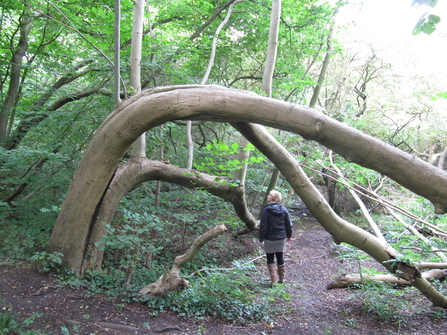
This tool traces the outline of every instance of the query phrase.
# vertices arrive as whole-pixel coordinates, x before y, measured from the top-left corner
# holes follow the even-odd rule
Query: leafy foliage
[[[61,253],[56,252],[52,253],[48,253],[44,251],[44,252],[37,253],[33,256],[29,260],[34,263],[34,264],[37,268],[39,272],[47,273],[51,271],[52,270],[59,269],[57,268],[62,269],[62,260],[63,254]]]
[[[206,172],[213,175],[231,177],[233,171],[243,168],[243,164],[254,164],[263,162],[266,159],[260,155],[250,155],[249,160],[247,161],[240,161],[237,159],[232,159],[231,157],[237,154],[239,150],[239,144],[235,142],[231,143],[231,146],[222,141],[213,140],[212,143],[208,144],[202,151],[205,157],[203,161],[194,165],[199,170]],[[256,152],[254,147],[250,142],[243,150],[253,151]],[[235,186],[239,181],[234,181]]]
[[[243,322],[270,320],[281,310],[275,310],[273,302],[280,300],[288,300],[289,298],[283,286],[278,286],[272,290],[261,289],[261,286],[254,279],[253,272],[253,268],[242,267],[236,263],[234,270],[226,272],[215,272],[193,281],[191,287],[178,293],[172,292],[165,298],[151,298],[148,302],[148,306],[162,310],[171,310],[185,316],[192,316],[200,318],[207,315]]]
[[[436,29],[436,24],[440,22],[441,18],[437,15],[431,14],[429,15],[424,15],[417,23],[414,29],[413,30],[413,34],[416,35],[422,32],[429,35],[435,31]]]

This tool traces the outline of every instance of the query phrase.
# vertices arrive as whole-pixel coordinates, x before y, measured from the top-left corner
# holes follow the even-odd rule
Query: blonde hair
[[[269,192],[269,195],[271,195],[273,201],[276,202],[281,202],[282,198],[282,196],[280,192],[275,190],[273,190]]]

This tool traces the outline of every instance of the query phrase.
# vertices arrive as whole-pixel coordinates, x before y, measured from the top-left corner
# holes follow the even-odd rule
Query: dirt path
[[[0,305],[2,313],[13,312],[29,323],[28,329],[40,330],[44,334],[62,334],[63,326],[70,330],[70,334],[198,334],[206,335],[263,334],[418,334],[447,334],[445,318],[439,320],[429,315],[430,305],[422,296],[417,304],[426,304],[427,313],[420,313],[402,323],[381,323],[372,315],[363,309],[360,303],[351,297],[351,291],[342,289],[336,290],[327,290],[326,286],[348,265],[342,264],[332,254],[332,237],[318,225],[302,230],[297,230],[293,240],[286,249],[287,273],[287,289],[291,297],[289,308],[293,310],[284,317],[278,318],[271,326],[263,323],[241,327],[233,325],[211,318],[200,320],[179,317],[173,313],[161,313],[156,317],[148,317],[148,312],[144,305],[138,304],[126,305],[104,299],[104,297],[86,298],[83,291],[62,289],[58,288],[55,281],[28,268],[16,267],[0,267]],[[266,285],[268,279],[266,270],[265,275]]]

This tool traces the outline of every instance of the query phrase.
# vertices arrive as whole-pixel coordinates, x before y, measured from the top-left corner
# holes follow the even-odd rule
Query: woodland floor
[[[161,313],[156,316],[149,316],[147,306],[138,303],[124,305],[118,301],[108,300],[100,296],[94,298],[86,296],[82,290],[73,290],[57,287],[55,279],[35,272],[31,267],[17,266],[4,266],[0,268],[0,301],[3,313],[9,310],[21,320],[30,320],[35,312],[44,314],[36,319],[24,329],[40,330],[42,334],[69,334],[63,328],[70,329],[70,334],[204,334],[212,335],[233,334],[436,334],[447,334],[447,322],[445,318],[436,319],[428,301],[422,296],[415,298],[414,304],[419,312],[406,311],[407,315],[405,322],[393,321],[380,321],[373,313],[366,311],[361,302],[353,297],[352,290],[346,289],[329,290],[325,287],[347,267],[332,255],[333,245],[331,235],[315,223],[295,231],[293,239],[288,245],[286,253],[287,269],[287,290],[291,297],[287,305],[291,311],[276,319],[274,323],[269,325],[265,323],[241,325],[229,323],[219,319],[211,318],[200,320],[192,318],[180,317],[171,312]],[[265,284],[269,282],[265,270]],[[258,266],[265,266],[261,261]]]

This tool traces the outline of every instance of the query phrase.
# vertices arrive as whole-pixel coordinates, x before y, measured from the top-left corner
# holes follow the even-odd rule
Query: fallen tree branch
[[[192,261],[194,257],[203,245],[212,239],[218,236],[228,229],[223,224],[213,228],[195,239],[188,251],[184,254],[176,257],[173,266],[168,274],[168,267],[166,267],[162,276],[157,281],[146,286],[140,290],[140,294],[147,296],[165,295],[170,291],[177,290],[189,287],[189,282],[183,278],[180,278],[180,272],[182,267],[186,264]]]
[[[436,253],[440,252],[444,253],[447,252],[447,249],[434,249],[430,250],[427,250],[427,252]],[[402,247],[402,249],[407,249],[421,251],[419,252],[425,251],[421,248],[417,247]]]
[[[376,236],[385,243],[386,241],[378,226],[374,220],[369,213],[364,203],[357,194],[355,189],[351,187],[346,179],[338,168],[333,161],[332,156],[332,150],[330,150],[329,155],[330,162],[332,166],[336,171],[338,176],[342,179],[335,179],[340,182],[347,187],[351,195],[357,203],[360,208],[363,215]]]
[[[190,278],[199,273],[207,271],[232,271],[236,269],[233,267],[229,268],[203,268],[198,270],[194,272],[188,276],[183,277],[185,278]],[[243,266],[249,263],[252,263],[257,260],[266,256],[262,255],[260,256],[255,258],[241,265]]]
[[[447,269],[447,263],[426,262],[421,262],[419,263],[415,263],[416,266],[420,269]]]
[[[349,285],[354,284],[361,284],[370,281],[381,281],[386,282],[391,284],[404,285],[413,285],[410,282],[397,277],[391,274],[379,274],[371,276],[360,275],[344,275],[338,278],[334,281],[327,285],[327,289],[345,288]],[[422,273],[422,277],[427,280],[435,280],[433,279],[442,280],[447,276],[447,270],[433,269]]]
[[[437,234],[442,236],[447,237],[447,231],[444,230],[420,218],[408,211],[389,201],[384,198],[380,197],[376,192],[369,190],[358,184],[350,180],[350,183],[355,186],[347,185],[345,186],[353,190],[357,193],[373,201],[379,202],[380,204],[388,209],[393,209],[398,212],[405,216],[430,228]],[[306,165],[300,164],[305,168],[325,176],[326,177],[338,181],[336,178],[328,174],[322,172]],[[332,169],[320,163],[319,165],[337,175],[339,174]]]
[[[94,218],[93,229],[86,254],[91,255],[91,257],[86,259],[83,265],[81,273],[94,268],[100,270],[104,251],[99,249],[99,242],[107,233],[103,225],[111,222],[118,204],[124,196],[129,191],[141,183],[150,180],[159,180],[177,184],[190,189],[204,190],[229,202],[233,205],[235,211],[238,216],[245,224],[245,228],[233,234],[239,236],[257,229],[259,224],[248,209],[245,196],[245,188],[240,186],[231,186],[231,183],[222,183],[226,179],[219,180],[214,176],[177,167],[171,164],[166,164],[162,162],[149,160],[145,157],[134,157],[118,168],[114,178],[107,191],[98,213]]]

